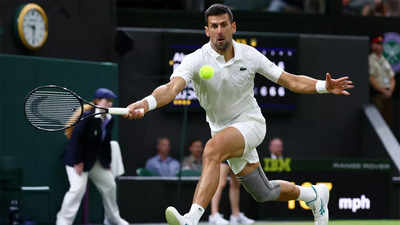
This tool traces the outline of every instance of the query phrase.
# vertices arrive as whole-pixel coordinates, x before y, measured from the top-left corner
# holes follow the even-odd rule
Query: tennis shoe
[[[168,224],[171,225],[197,225],[185,214],[183,217],[174,207],[170,206],[166,209],[165,214],[165,216]]]
[[[314,191],[316,195],[315,199],[306,203],[311,209],[313,213],[314,217],[314,224],[317,225],[328,225],[329,217],[328,207],[329,197],[329,190],[327,186],[322,184],[318,184],[320,185],[313,185],[312,188]]]
[[[229,221],[223,218],[223,216],[219,213],[215,213],[217,214],[211,215],[209,217],[209,223],[215,225],[228,225],[229,223]]]
[[[237,225],[241,224],[248,225],[255,223],[255,220],[249,218],[245,216],[245,214],[240,212],[238,216],[231,215],[230,218],[230,225]]]

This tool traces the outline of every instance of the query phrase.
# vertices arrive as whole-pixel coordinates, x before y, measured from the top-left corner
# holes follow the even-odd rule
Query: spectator
[[[235,10],[261,11],[282,12],[303,13],[322,14],[325,12],[326,4],[326,0],[249,0],[245,1],[241,0],[225,0],[224,3],[230,7]]]
[[[157,175],[164,176],[176,176],[179,170],[180,166],[179,162],[175,159],[169,156],[170,148],[170,141],[167,137],[162,137],[157,139],[157,155],[147,160],[146,165],[146,169]]]
[[[392,127],[393,117],[393,111],[392,96],[395,86],[394,72],[389,63],[383,56],[383,36],[379,36],[372,39],[371,44],[371,53],[369,56],[369,77],[370,83],[372,87],[372,103],[375,104],[378,109],[388,124],[388,125]]]
[[[249,0],[245,1],[241,0],[225,0],[224,3],[230,7],[235,10],[239,10],[258,11],[264,11],[268,9],[269,3],[273,0]]]
[[[326,9],[326,0],[304,0],[304,11],[305,13],[316,14],[324,14]]]
[[[388,3],[384,0],[342,0],[342,1],[344,12],[357,15],[370,16],[389,16]]]
[[[271,158],[274,159],[278,159],[283,158],[283,143],[281,139],[279,138],[273,138],[270,143],[269,148],[269,150],[271,154]]]
[[[387,0],[388,10],[388,15],[391,16],[396,17],[400,16],[400,1],[398,0]]]
[[[303,1],[301,0],[272,0],[270,5],[268,9],[268,11],[275,12],[284,12],[299,13],[303,12]]]
[[[203,144],[201,140],[197,139],[193,140],[195,141],[192,141],[189,147],[189,149],[191,153],[192,154],[184,158],[183,164],[182,167],[183,170],[194,170],[200,172],[201,172],[202,168],[202,158]]]
[[[389,10],[387,2],[384,0],[373,0],[375,1],[371,4],[368,4],[367,7],[365,7],[362,15],[367,16],[389,16]]]
[[[366,14],[364,13],[363,12],[365,7],[369,7],[369,5],[373,3],[374,0],[342,0],[343,11],[348,14],[359,15]]]

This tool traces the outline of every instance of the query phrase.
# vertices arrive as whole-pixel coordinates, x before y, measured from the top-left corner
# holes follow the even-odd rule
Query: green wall
[[[116,64],[108,63],[96,63],[92,62],[9,55],[0,55],[0,156],[14,156],[16,160],[16,166],[23,169],[23,186],[50,186],[50,202],[47,198],[47,193],[31,192],[22,192],[21,199],[21,217],[30,218],[38,222],[55,222],[55,216],[59,209],[64,195],[68,188],[68,182],[61,156],[65,148],[66,140],[62,132],[53,133],[36,130],[24,118],[24,99],[28,92],[38,86],[52,84],[63,86],[73,90],[84,98],[90,100],[95,90],[100,87],[106,87],[118,93],[118,68]],[[100,223],[104,217],[100,198],[95,189],[91,187],[90,200],[90,223]],[[8,213],[4,211],[0,213],[0,219]],[[76,222],[80,223],[79,216]]]

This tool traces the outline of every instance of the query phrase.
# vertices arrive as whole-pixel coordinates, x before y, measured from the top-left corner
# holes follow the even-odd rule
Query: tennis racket
[[[105,114],[109,113],[115,115],[126,115],[130,112],[128,108],[104,108],[96,105],[84,99],[72,91],[66,88],[54,85],[48,85],[42,86],[36,88],[29,93],[25,99],[25,116],[26,118],[32,126],[40,130],[49,131],[59,131],[64,130],[77,124],[78,122],[90,117],[101,114]],[[95,110],[96,113],[84,114],[84,105],[87,104],[96,109],[101,109],[99,110]],[[143,108],[138,110],[143,112]]]

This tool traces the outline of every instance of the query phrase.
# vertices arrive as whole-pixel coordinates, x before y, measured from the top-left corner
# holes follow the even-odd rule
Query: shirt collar
[[[202,160],[201,156],[199,160],[196,160],[194,156],[192,154],[188,157],[190,157],[190,159],[196,162],[201,162]]]
[[[218,62],[218,58],[222,58],[225,63],[224,56],[220,54],[213,49],[211,45],[211,42],[208,42],[208,51],[214,59],[215,58]],[[234,40],[232,40],[232,43],[234,51],[234,56],[233,60],[235,61],[240,59],[241,53],[240,54],[239,44]]]
[[[234,59],[235,61],[240,59],[241,58],[241,54],[239,45],[236,41],[232,40],[234,51]]]
[[[379,55],[373,52],[372,55],[374,57],[377,59],[382,59],[383,58],[383,54]]]
[[[160,155],[158,155],[156,156],[158,161],[163,162],[161,159]],[[172,159],[168,156],[165,161],[166,162],[168,162]]]

